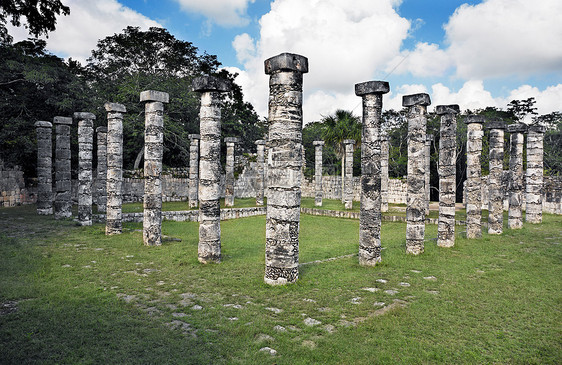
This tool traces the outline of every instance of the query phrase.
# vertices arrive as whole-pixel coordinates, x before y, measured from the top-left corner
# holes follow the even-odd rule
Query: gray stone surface
[[[343,201],[345,209],[353,209],[353,157],[355,140],[351,139],[347,139],[343,141],[345,150],[344,178]]]
[[[434,135],[426,135],[425,146],[425,171],[424,175],[425,187],[425,215],[429,215],[430,192],[430,174],[431,152],[431,145],[434,139]]]
[[[423,253],[424,249],[425,225],[425,158],[424,158],[426,134],[427,115],[427,107],[430,103],[430,99],[428,94],[404,95],[402,105],[408,107],[407,121],[408,119],[408,155],[407,178],[407,207],[406,214],[407,218],[406,239],[406,253],[417,255]]]
[[[256,205],[260,206],[264,206],[264,197],[265,175],[265,152],[266,140],[257,140],[255,143],[257,147],[257,166],[256,189]]]
[[[322,152],[323,152],[324,141],[313,141],[313,145],[315,146],[315,206],[320,207],[322,206],[323,193],[322,189],[323,167],[323,156]]]
[[[117,103],[106,103],[105,108],[107,112],[107,164],[106,187],[107,195],[106,218],[106,235],[122,234],[122,192],[123,174],[122,170],[123,166],[123,115],[126,111],[125,106]]]
[[[226,81],[209,76],[197,78],[193,81],[193,90],[201,92],[200,121],[200,131],[199,184],[199,230],[198,259],[201,263],[220,262],[221,258],[220,203],[220,179],[221,173],[220,156],[221,118],[220,101],[218,97],[218,92],[225,92],[229,90],[229,85]]]
[[[237,137],[225,137],[226,149],[226,160],[225,191],[225,207],[234,207],[234,174],[235,152],[235,148],[236,144],[239,141]]]
[[[523,224],[522,215],[522,205],[524,177],[523,172],[523,153],[524,135],[523,133],[527,131],[527,126],[521,123],[507,125],[507,130],[510,134],[510,157],[509,164],[510,176],[508,189],[509,193],[508,222],[508,229],[521,229]]]
[[[164,120],[163,116],[164,104],[169,101],[169,97],[167,93],[158,91],[149,90],[141,92],[140,97],[141,102],[145,102],[145,123],[144,146],[144,177],[145,185],[144,196],[143,243],[147,246],[157,246],[162,244],[162,235],[161,231],[162,215],[162,183],[161,179],[163,152],[163,142]]]
[[[276,285],[296,282],[298,278],[299,248],[299,232],[302,174],[301,170],[302,160],[302,89],[303,73],[308,72],[308,62],[306,58],[299,55],[284,53],[265,61],[265,68],[266,74],[270,75],[269,86],[269,106],[268,119],[269,127],[268,144],[269,150],[267,172],[268,202],[267,206],[266,227],[265,269],[264,282],[270,285]]]
[[[78,221],[81,225],[86,226],[92,225],[92,210],[93,196],[92,192],[93,172],[92,164],[93,156],[93,137],[94,131],[93,127],[95,118],[94,114],[86,112],[75,112],[74,117],[78,122],[78,147],[79,151],[78,162],[79,167],[78,176]]]
[[[504,136],[505,122],[499,120],[492,120],[487,122],[486,127],[489,131],[489,173],[487,182],[489,194],[488,211],[488,234],[501,234],[503,231],[503,206],[504,186],[502,182],[503,170],[504,146]]]
[[[72,214],[71,183],[71,160],[70,137],[70,130],[72,123],[72,118],[58,116],[53,118],[56,132],[55,157],[55,186],[54,209],[54,215],[55,219],[71,218]]]
[[[440,117],[439,163],[438,173],[439,175],[439,207],[438,230],[437,245],[441,247],[453,247],[455,242],[455,213],[456,191],[456,131],[457,127],[456,114],[458,114],[460,109],[458,105],[437,105],[436,112]]]
[[[37,188],[37,213],[41,215],[48,215],[53,214],[53,202],[52,179],[52,123],[45,121],[39,121],[34,124],[36,128],[37,142],[37,179],[38,183]]]
[[[480,115],[468,115],[465,121],[467,125],[467,172],[466,193],[467,199],[466,203],[467,225],[466,237],[470,239],[477,238],[482,236],[481,225],[481,171],[481,162],[482,140],[483,136],[482,125],[484,122],[484,117]]]
[[[362,110],[363,116],[362,120],[361,153],[361,183],[359,245],[359,264],[363,266],[374,266],[382,260],[381,255],[381,158],[382,154],[381,147],[381,137],[382,105],[383,94],[389,91],[388,82],[380,81],[371,81],[355,85],[355,91],[357,95],[362,97]]]
[[[526,204],[526,222],[530,223],[537,224],[542,222],[543,168],[543,157],[544,151],[543,147],[545,128],[540,125],[534,124],[529,126],[528,130],[526,147],[527,151],[526,189],[526,194],[525,198]]]
[[[106,185],[107,183],[107,126],[96,127],[97,155],[96,184],[95,199],[98,213],[106,213],[107,197]]]
[[[190,208],[194,208],[198,207],[198,203],[199,173],[199,148],[200,134],[190,134],[189,137],[190,140],[189,155],[190,160],[189,165],[189,171],[188,194],[188,203]]]
[[[387,212],[389,208],[388,204],[389,202],[389,143],[388,136],[384,133],[381,137],[381,212]]]

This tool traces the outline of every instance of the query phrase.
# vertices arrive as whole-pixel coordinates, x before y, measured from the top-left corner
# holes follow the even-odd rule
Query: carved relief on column
[[[190,134],[189,137],[190,141],[190,145],[189,149],[190,153],[189,175],[188,188],[188,200],[189,208],[196,208],[198,205],[198,196],[199,174],[199,146],[200,134]]]
[[[537,224],[542,222],[542,205],[543,183],[543,153],[544,155],[543,143],[545,127],[537,124],[529,125],[527,137],[527,159],[526,182],[526,222]]]
[[[522,201],[524,185],[523,164],[523,154],[524,134],[527,130],[527,126],[522,123],[516,123],[507,126],[507,130],[510,134],[510,160],[509,165],[510,175],[508,187],[509,195],[508,222],[508,229],[521,229],[523,224],[522,213]]]
[[[504,189],[502,184],[504,151],[504,135],[505,123],[498,119],[487,122],[486,127],[489,131],[489,164],[488,187],[489,200],[488,207],[488,234],[501,234],[503,231],[503,211]]]
[[[482,233],[481,228],[481,208],[482,204],[481,189],[481,162],[482,140],[483,136],[482,125],[484,122],[484,117],[480,115],[470,115],[466,117],[467,131],[467,159],[466,204],[466,210],[467,218],[466,223],[467,231],[466,236],[471,239],[481,237]]]
[[[313,145],[315,146],[315,206],[320,207],[322,206],[323,192],[322,182],[323,172],[323,158],[322,153],[323,151],[324,141],[313,141]]]
[[[53,202],[52,179],[52,123],[45,121],[38,121],[35,123],[37,138],[37,179],[38,183],[37,188],[37,213],[40,215],[49,215],[53,214]]]

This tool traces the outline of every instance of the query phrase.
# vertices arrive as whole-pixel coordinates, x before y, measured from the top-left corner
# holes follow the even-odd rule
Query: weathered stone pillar
[[[78,221],[81,225],[86,226],[92,225],[92,187],[93,173],[92,169],[93,149],[93,136],[94,132],[93,125],[96,118],[94,114],[86,112],[74,112],[74,119],[78,119],[78,146],[79,152],[78,192]]]
[[[353,203],[353,156],[355,140],[351,139],[347,139],[343,141],[345,148],[345,165],[344,169],[345,173],[343,190],[344,192],[344,209],[352,209]]]
[[[426,135],[425,146],[425,171],[424,175],[425,187],[425,216],[429,215],[430,193],[430,175],[431,153],[431,144],[434,139],[434,135]]]
[[[239,139],[235,137],[226,137],[224,138],[226,145],[226,160],[225,191],[225,207],[234,207],[234,175],[235,153],[235,146]]]
[[[406,242],[406,253],[417,255],[424,252],[425,220],[425,154],[426,126],[427,122],[427,106],[431,103],[429,95],[424,93],[403,96],[402,106],[409,108],[407,117],[408,121],[408,154],[407,177],[407,219]]]
[[[387,212],[389,208],[388,190],[389,182],[389,142],[387,134],[382,134],[381,137],[381,212]]]
[[[145,134],[144,138],[145,142],[144,155],[144,188],[143,241],[145,246],[154,246],[161,245],[162,199],[162,184],[161,180],[163,151],[163,138],[164,122],[163,115],[164,103],[169,103],[169,94],[164,92],[148,90],[140,93],[140,101],[145,103]]]
[[[220,184],[221,171],[220,156],[221,146],[220,142],[221,130],[221,112],[219,103],[218,92],[226,92],[230,90],[230,84],[225,80],[209,76],[193,79],[193,90],[201,93],[200,122],[200,130],[199,187],[199,230],[198,259],[201,263],[220,262],[221,258],[220,202],[221,189]]]
[[[265,150],[266,140],[257,140],[255,143],[257,147],[257,169],[256,192],[256,205],[260,206],[264,206],[264,184],[265,178],[264,171],[265,157],[264,159],[265,154]]]
[[[488,205],[488,234],[501,234],[503,231],[503,211],[504,189],[502,184],[503,170],[504,146],[504,135],[505,123],[498,119],[487,122],[486,127],[489,131],[489,164],[488,187],[489,202]]]
[[[52,172],[52,123],[45,121],[38,121],[33,125],[36,127],[37,143],[37,176],[38,180],[37,193],[37,213],[40,215],[48,215],[53,214]]]
[[[507,130],[510,134],[510,158],[509,165],[510,175],[508,187],[509,195],[508,220],[508,229],[521,229],[523,224],[522,215],[522,199],[524,179],[523,172],[523,152],[524,134],[527,129],[526,125],[522,123],[516,123],[507,126]]]
[[[189,173],[188,192],[189,208],[196,208],[198,205],[199,171],[199,146],[200,134],[190,134],[189,137],[190,141],[190,145],[189,149],[190,153],[189,158],[190,158]]]
[[[456,131],[457,127],[456,116],[460,111],[459,105],[454,104],[452,105],[437,105],[435,111],[440,117],[439,163],[438,173],[439,175],[439,207],[438,230],[437,245],[441,247],[450,247],[454,246],[455,240],[455,213],[456,191]]]
[[[71,160],[70,137],[70,127],[72,124],[72,118],[68,117],[55,116],[54,121],[56,131],[55,170],[55,187],[54,210],[54,215],[55,219],[71,218],[72,214],[71,179]]]
[[[299,248],[299,233],[302,174],[301,170],[302,160],[302,87],[303,73],[308,72],[308,58],[294,54],[284,53],[265,60],[265,73],[270,75],[269,88],[269,111],[268,115],[269,129],[268,145],[269,149],[267,173],[268,198],[266,222],[265,274],[264,281],[270,285],[276,285],[296,282],[298,278]]]
[[[385,81],[369,81],[355,85],[355,94],[362,97],[363,111],[361,145],[361,175],[360,220],[359,243],[359,264],[363,266],[374,266],[382,260],[381,255],[381,153],[381,130],[382,99],[384,94],[390,92],[389,83]]]
[[[467,216],[466,225],[467,232],[466,235],[469,239],[482,237],[481,222],[482,203],[481,182],[481,162],[482,140],[483,136],[482,125],[484,122],[484,117],[480,115],[470,115],[466,117],[467,131],[467,171],[466,192],[467,190],[466,211]]]
[[[320,207],[322,206],[323,192],[322,182],[323,174],[323,156],[322,156],[324,141],[313,141],[313,145],[315,146],[315,206]]]
[[[526,182],[526,222],[537,224],[542,222],[542,204],[543,182],[543,143],[545,127],[537,124],[533,124],[528,127],[527,144],[527,159]]]
[[[106,185],[107,183],[107,127],[101,126],[96,128],[97,136],[97,160],[96,183],[96,201],[98,213],[106,213],[107,197]]]
[[[123,141],[123,113],[127,112],[124,105],[116,103],[106,103],[104,106],[107,113],[108,126],[107,127],[107,175],[106,186],[107,196],[106,219],[106,235],[122,234],[122,189]]]

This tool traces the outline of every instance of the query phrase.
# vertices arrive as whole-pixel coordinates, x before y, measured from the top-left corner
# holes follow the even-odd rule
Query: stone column
[[[467,156],[466,207],[467,220],[466,218],[466,236],[470,239],[482,237],[481,222],[482,201],[481,178],[481,162],[482,140],[483,136],[482,125],[484,122],[484,117],[480,115],[470,115],[466,117],[467,131],[467,148],[466,146]]]
[[[163,151],[163,138],[164,122],[163,115],[164,103],[169,103],[169,93],[151,90],[140,92],[140,101],[145,102],[144,169],[144,199],[143,206],[144,210],[143,219],[143,241],[145,246],[157,246],[161,245],[162,202],[162,184],[161,180]]]
[[[431,103],[429,95],[424,93],[403,96],[402,106],[409,108],[407,117],[408,121],[408,154],[407,177],[407,208],[406,253],[417,255],[424,252],[425,220],[425,208],[426,204],[425,187],[425,148],[427,115],[427,106]]]
[[[265,177],[264,172],[265,154],[265,150],[266,140],[257,140],[255,143],[257,147],[257,169],[256,192],[256,205],[260,206],[264,206],[264,185]]]
[[[508,221],[508,229],[521,229],[523,224],[522,215],[522,199],[524,179],[523,172],[523,152],[524,134],[527,129],[526,125],[522,123],[516,123],[507,126],[507,130],[510,134],[510,157],[509,166],[510,174],[508,190],[509,194]]]
[[[389,142],[387,134],[382,134],[381,137],[381,212],[387,212],[389,208],[388,202],[389,170]]]
[[[324,141],[313,141],[313,145],[315,146],[315,206],[320,207],[322,206],[323,192],[322,182],[323,174],[323,156],[322,156]]]
[[[96,128],[97,136],[97,161],[96,184],[96,201],[98,213],[106,213],[107,197],[106,185],[107,183],[107,127],[101,126]]]
[[[199,182],[199,230],[198,259],[201,263],[220,262],[221,258],[220,204],[221,189],[220,184],[221,171],[220,156],[221,146],[220,142],[221,130],[221,118],[220,101],[218,97],[218,92],[228,92],[232,86],[225,80],[209,76],[204,76],[193,79],[193,90],[201,93],[200,122],[200,135]]]
[[[441,247],[450,247],[454,246],[455,240],[455,213],[456,191],[456,131],[457,127],[456,116],[460,111],[459,105],[454,104],[452,105],[437,105],[435,111],[440,117],[439,163],[438,171],[439,177],[439,207],[438,230],[437,245]]]
[[[196,208],[198,205],[199,172],[199,146],[200,134],[190,134],[189,137],[190,141],[190,145],[189,149],[190,153],[189,158],[190,158],[189,173],[188,192],[189,208]]]
[[[345,173],[343,190],[344,194],[344,209],[352,209],[353,205],[353,156],[355,140],[351,139],[347,139],[343,141],[345,148],[345,164],[344,169]]]
[[[79,153],[78,192],[78,221],[81,225],[86,226],[92,225],[92,186],[93,174],[92,170],[94,122],[96,118],[94,114],[86,112],[74,112],[74,119],[78,119],[78,143]]]
[[[53,214],[52,172],[52,123],[45,121],[38,121],[33,125],[36,127],[37,143],[37,176],[38,180],[37,193],[37,213],[40,215],[48,215]]]
[[[56,131],[55,162],[55,186],[54,213],[55,219],[71,218],[72,214],[71,179],[71,160],[70,137],[70,127],[72,124],[72,118],[67,117],[55,116],[54,121]]]
[[[425,216],[429,215],[430,193],[430,174],[431,152],[431,144],[434,139],[434,135],[426,135],[425,146],[425,171],[424,175],[425,185],[425,200],[426,204],[425,209]]]
[[[234,207],[234,175],[235,153],[235,146],[239,139],[235,137],[226,137],[224,138],[226,145],[226,159],[225,190],[225,207]]]
[[[122,184],[123,146],[123,113],[127,112],[124,105],[116,103],[106,103],[104,106],[107,113],[107,168],[106,187],[107,195],[106,218],[106,235],[122,234]]]
[[[501,234],[503,231],[503,211],[504,189],[502,184],[503,170],[504,146],[504,133],[505,125],[503,121],[497,119],[487,122],[486,127],[489,131],[489,164],[488,187],[489,202],[488,205],[488,234]]]
[[[270,285],[277,285],[295,282],[298,278],[299,248],[299,233],[302,175],[301,171],[302,159],[302,86],[303,74],[308,72],[308,58],[294,54],[284,53],[265,60],[265,74],[270,75],[269,88],[269,111],[268,115],[269,131],[268,144],[269,148],[267,174],[268,199],[266,221],[265,275],[263,280]]]
[[[389,83],[384,81],[369,81],[355,85],[355,94],[362,97],[363,111],[361,145],[361,178],[360,182],[361,188],[360,207],[359,254],[359,264],[363,266],[374,266],[382,260],[381,255],[381,139],[381,127],[382,99],[384,94],[390,92]]]
[[[537,124],[533,124],[528,127],[527,144],[527,159],[526,182],[526,222],[537,224],[542,222],[542,204],[543,182],[543,143],[545,127]]]

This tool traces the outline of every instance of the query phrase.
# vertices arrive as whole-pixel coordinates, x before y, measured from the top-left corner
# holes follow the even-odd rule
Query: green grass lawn
[[[264,265],[265,216],[221,222],[223,262],[204,266],[197,261],[198,224],[194,222],[163,222],[163,234],[183,241],[167,241],[160,247],[142,247],[142,223],[125,224],[123,235],[105,237],[103,224],[85,227],[35,214],[35,205],[0,209],[0,363],[60,363],[297,364],[450,363],[562,364],[562,229],[562,216],[545,215],[543,225],[524,225],[523,229],[474,240],[462,238],[462,227],[457,227],[456,247],[446,250],[435,246],[437,225],[426,226],[426,252],[416,258],[404,254],[406,224],[402,223],[382,223],[383,263],[371,269],[358,266],[356,256],[302,266],[298,283],[282,287],[269,287],[263,283]],[[301,215],[300,263],[357,253],[359,221],[355,220]],[[267,346],[278,351],[275,357],[258,350]],[[310,327],[304,323],[311,319],[321,322]]]

